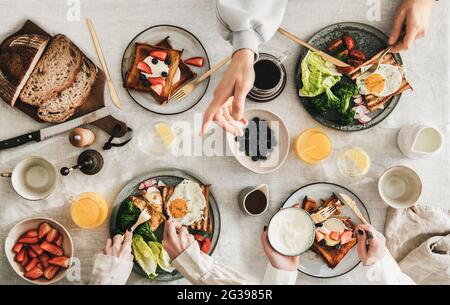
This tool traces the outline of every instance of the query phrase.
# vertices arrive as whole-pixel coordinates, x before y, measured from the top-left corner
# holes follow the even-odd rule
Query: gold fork
[[[311,217],[316,224],[324,222],[327,219],[332,215],[333,215],[336,210],[337,210],[336,206],[333,205],[329,205],[331,206],[326,207],[315,213],[311,215]]]
[[[132,232],[140,225],[144,223],[149,220],[150,220],[151,217],[147,207],[141,211],[141,212],[138,219],[135,224],[131,227],[131,232]]]
[[[198,78],[192,81],[184,86],[178,90],[169,98],[169,102],[173,102],[178,101],[184,98],[192,93],[199,84],[219,70],[219,69],[231,60],[231,56],[227,56],[205,73]]]
[[[386,49],[385,50],[378,59],[376,63],[372,64],[363,74],[358,77],[361,79],[365,79],[372,75],[373,73],[377,71],[380,66],[383,59],[391,50],[394,47],[392,46],[391,46]]]

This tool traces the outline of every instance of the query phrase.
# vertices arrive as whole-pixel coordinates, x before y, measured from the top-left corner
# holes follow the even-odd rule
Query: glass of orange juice
[[[332,150],[332,146],[331,141],[327,135],[321,130],[317,128],[312,128],[304,131],[300,134],[296,140],[295,145],[295,152],[298,157],[305,162],[309,164],[314,164],[318,163],[323,160],[329,156]]]
[[[74,199],[71,205],[70,213],[71,217],[75,224],[81,228],[87,229],[91,229],[95,228],[99,226],[106,220],[108,212],[108,205],[105,199],[100,195],[96,193],[90,192],[80,194]]]

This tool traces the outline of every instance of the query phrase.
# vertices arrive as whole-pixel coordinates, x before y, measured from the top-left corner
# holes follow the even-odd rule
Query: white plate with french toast
[[[161,169],[133,178],[121,191],[115,201],[110,222],[110,235],[121,234],[134,225],[142,209],[148,209],[151,218],[142,225],[138,226],[133,232],[133,244],[132,248],[135,261],[134,271],[150,280],[161,281],[169,281],[176,280],[182,277],[170,264],[168,259],[164,262],[163,256],[167,256],[162,249],[162,242],[164,230],[164,221],[170,218],[174,221],[186,227],[195,238],[199,245],[201,251],[208,254],[212,254],[218,242],[221,223],[218,205],[211,191],[211,185],[205,184],[194,176],[183,171],[175,169]],[[162,258],[154,263],[139,258],[144,256],[151,257],[152,253]]]
[[[144,108],[157,114],[170,115],[182,113],[194,107],[206,93],[209,83],[209,79],[203,82],[188,96],[178,101],[168,101],[173,93],[210,69],[210,62],[206,51],[201,42],[191,33],[183,28],[171,25],[156,25],[145,30],[136,36],[129,44],[124,53],[122,63],[122,70],[123,84],[133,100]]]
[[[329,205],[335,205],[339,211],[321,224],[316,224],[315,240],[313,245],[310,250],[301,255],[298,270],[307,275],[319,278],[331,278],[343,275],[354,269],[360,262],[356,250],[356,239],[353,233],[355,226],[361,223],[350,207],[340,202],[334,194],[346,194],[354,201],[364,217],[370,222],[370,217],[366,208],[362,201],[352,192],[346,188],[336,184],[325,182],[319,182],[304,186],[294,192],[286,201],[283,207],[294,207],[302,208],[309,213],[312,214]]]

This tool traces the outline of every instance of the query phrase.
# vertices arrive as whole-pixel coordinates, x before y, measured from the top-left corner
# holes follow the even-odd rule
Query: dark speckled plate
[[[371,26],[365,24],[352,22],[345,22],[332,25],[323,29],[313,36],[308,42],[312,45],[321,50],[325,50],[331,41],[346,34],[349,34],[354,37],[357,44],[356,48],[364,52],[369,59],[379,52],[379,51],[387,46],[388,37],[381,31]],[[369,115],[372,119],[370,122],[364,125],[355,120],[352,124],[345,126],[340,125],[336,123],[336,113],[330,113],[325,116],[318,115],[312,112],[309,105],[311,98],[299,97],[305,108],[312,116],[316,120],[323,125],[334,129],[348,132],[364,130],[372,127],[383,121],[394,110],[402,95],[397,95],[386,104],[384,109],[380,109],[370,113]],[[297,89],[302,88],[301,75],[301,62],[308,52],[307,48],[302,48],[300,54],[297,64],[295,79]],[[399,64],[402,64],[401,56],[395,53],[394,57]]]

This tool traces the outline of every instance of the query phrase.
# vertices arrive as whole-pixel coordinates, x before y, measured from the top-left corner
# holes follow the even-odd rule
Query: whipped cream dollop
[[[157,59],[151,56],[149,56],[144,59],[144,61],[151,69],[153,74],[149,74],[142,72],[147,78],[152,77],[162,77],[161,73],[166,72],[168,76],[169,72],[169,66],[163,61]],[[181,72],[179,68],[177,68],[177,70],[173,79],[173,84],[175,84],[180,80],[181,76]],[[153,63],[153,59],[154,59],[158,60],[156,64]]]

